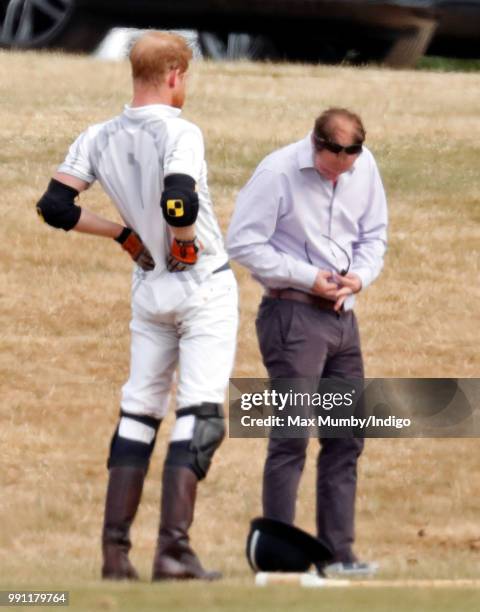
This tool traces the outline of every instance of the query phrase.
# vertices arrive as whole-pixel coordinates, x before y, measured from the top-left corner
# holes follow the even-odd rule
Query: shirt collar
[[[314,168],[313,145],[311,139],[311,132],[309,132],[305,138],[300,141],[298,149],[297,154],[298,165],[299,169]]]
[[[181,109],[171,106],[163,104],[150,104],[152,105],[147,105],[135,107],[131,107],[130,105],[125,105],[124,110],[124,114],[131,118],[145,117],[152,114],[159,115],[163,117],[178,117],[181,113]]]
[[[312,140],[312,132],[309,132],[305,138],[300,141],[297,153],[298,166],[300,170],[310,168],[315,168],[314,163],[314,150]],[[349,170],[342,174],[351,175],[355,170],[355,168],[358,161],[358,157],[357,159]]]

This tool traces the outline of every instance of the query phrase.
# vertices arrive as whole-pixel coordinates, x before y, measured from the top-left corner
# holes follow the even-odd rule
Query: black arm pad
[[[192,225],[198,216],[199,204],[198,196],[195,190],[195,182],[193,178],[185,174],[173,174],[166,177],[164,183],[164,189],[161,199],[161,207],[167,223],[174,227],[184,227]]]
[[[80,194],[77,190],[54,179],[51,179],[47,190],[37,204],[36,207],[38,215],[48,224],[56,228],[60,228],[66,231],[71,230],[78,223],[81,213],[81,207],[74,204],[74,199]]]

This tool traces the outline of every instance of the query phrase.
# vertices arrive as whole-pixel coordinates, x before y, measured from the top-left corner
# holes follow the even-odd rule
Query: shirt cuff
[[[353,268],[349,271],[355,274],[360,278],[362,285],[362,290],[366,289],[371,283],[373,279],[372,280],[372,275],[371,271],[367,268],[359,268],[357,269]]]
[[[305,262],[301,261],[295,261],[295,267],[294,274],[292,279],[297,287],[300,287],[306,290],[310,291],[314,284],[319,270],[314,266]]]
[[[346,311],[353,310],[353,309],[356,299],[354,294],[352,294],[347,296],[343,304],[343,309]]]

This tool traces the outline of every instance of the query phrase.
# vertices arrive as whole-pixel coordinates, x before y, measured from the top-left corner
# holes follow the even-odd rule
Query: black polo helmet
[[[254,572],[306,572],[313,564],[319,573],[323,575],[323,568],[332,561],[333,556],[331,551],[323,542],[298,528],[280,521],[259,517],[252,520],[247,540],[246,553],[249,564]]]

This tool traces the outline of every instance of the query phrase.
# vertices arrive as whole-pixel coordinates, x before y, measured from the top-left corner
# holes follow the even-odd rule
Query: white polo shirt
[[[181,110],[167,105],[157,104],[138,107],[126,106],[122,114],[106,122],[92,126],[82,133],[72,145],[66,158],[57,171],[77,177],[89,183],[98,180],[117,208],[125,224],[137,232],[151,253],[155,263],[155,270],[148,274],[150,282],[161,277],[169,285],[202,280],[227,261],[227,256],[208,190],[206,166],[202,133],[198,127],[180,117]],[[199,200],[199,211],[196,223],[196,233],[204,248],[198,262],[191,272],[170,273],[166,271],[166,262],[172,240],[171,232],[164,218],[160,205],[161,195],[164,188],[164,177],[176,173],[188,174],[196,181]],[[164,301],[169,298],[163,294]]]

